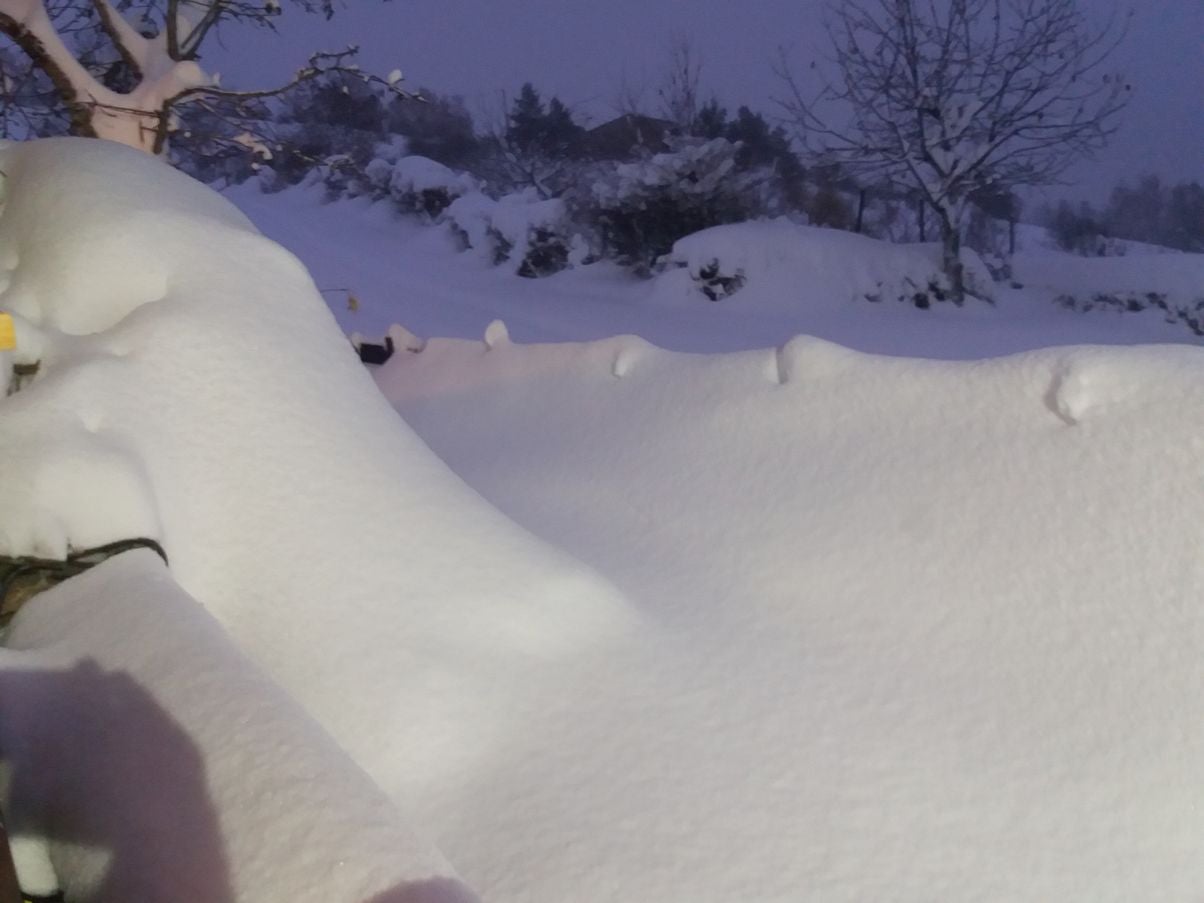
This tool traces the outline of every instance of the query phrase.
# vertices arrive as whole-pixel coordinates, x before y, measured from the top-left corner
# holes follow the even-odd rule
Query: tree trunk
[[[49,79],[63,102],[69,117],[71,134],[82,137],[97,137],[92,121],[92,108],[80,99],[73,82],[62,62],[64,56],[56,56],[54,51],[57,47],[47,45],[44,35],[33,29],[21,17],[15,17],[7,11],[0,10],[0,32],[10,38],[27,56],[36,69],[40,69]],[[50,32],[51,36],[57,41],[57,34]]]
[[[942,268],[950,284],[950,299],[956,305],[961,306],[965,299],[965,289],[964,266],[960,258],[960,231],[947,212],[942,210],[940,214],[940,220],[942,247]]]

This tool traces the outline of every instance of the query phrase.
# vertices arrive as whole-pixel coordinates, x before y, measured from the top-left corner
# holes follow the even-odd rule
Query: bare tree
[[[850,0],[828,9],[827,30],[833,45],[834,76],[821,74],[822,87],[814,99],[805,98],[799,82],[782,57],[777,70],[789,90],[782,104],[797,125],[800,140],[813,154],[918,193],[936,214],[943,245],[943,265],[954,302],[962,303],[966,289],[960,254],[960,228],[965,205],[975,191],[1054,183],[1074,161],[1101,149],[1116,129],[1117,116],[1126,103],[1129,86],[1102,67],[1125,33],[1114,20],[1094,29],[1074,0]]]
[[[609,105],[613,112],[619,116],[634,115],[646,115],[646,107],[645,96],[647,92],[645,83],[641,81],[637,83],[629,80],[624,73]]]
[[[690,40],[685,37],[678,37],[671,45],[669,62],[658,92],[662,115],[684,134],[691,134],[695,126],[699,111],[702,105],[699,91],[701,71],[701,64]]]
[[[163,154],[175,122],[175,110],[183,104],[213,104],[255,100],[279,94],[298,83],[332,71],[349,72],[366,80],[383,81],[361,73],[352,63],[356,48],[314,55],[286,86],[262,91],[230,91],[219,86],[216,78],[203,70],[199,62],[201,46],[223,23],[272,27],[272,18],[280,12],[279,0],[27,0],[0,0],[0,31],[26,56],[30,72],[43,75],[53,88],[53,99],[75,135],[112,139],[154,154]],[[333,0],[292,0],[295,5],[307,11],[333,14]],[[96,52],[98,44],[106,45],[109,59]]]

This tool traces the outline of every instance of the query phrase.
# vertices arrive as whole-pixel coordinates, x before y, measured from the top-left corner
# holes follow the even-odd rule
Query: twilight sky
[[[495,105],[499,90],[513,94],[524,81],[532,81],[545,95],[558,94],[582,118],[600,122],[611,115],[622,84],[644,89],[650,106],[674,37],[687,37],[703,61],[703,88],[733,107],[744,103],[774,114],[772,98],[781,93],[770,67],[777,48],[784,45],[800,63],[823,51],[825,37],[817,25],[821,0],[477,0],[350,0],[331,22],[287,10],[279,35],[231,28],[223,36],[225,47],[209,47],[206,63],[222,73],[225,86],[263,86],[282,81],[316,49],[333,49],[353,42],[362,48],[362,66],[383,74],[400,67],[409,85],[462,95],[474,111]],[[1204,180],[1204,4],[1197,0],[1140,0],[1128,36],[1112,62],[1133,84],[1134,96],[1119,133],[1097,163],[1085,163],[1066,177],[1078,183],[1065,194],[1101,200],[1116,181],[1152,171],[1170,180]],[[1122,0],[1080,0],[1085,9],[1105,12],[1121,6]]]

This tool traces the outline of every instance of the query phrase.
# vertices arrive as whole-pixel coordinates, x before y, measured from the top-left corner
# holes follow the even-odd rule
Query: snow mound
[[[960,363],[875,357],[803,336],[774,349],[715,355],[668,353],[635,338],[557,345],[506,344],[483,354],[478,341],[430,340],[422,354],[394,358],[376,377],[407,422],[472,485],[521,524],[575,552],[617,582],[656,628],[602,662],[577,661],[564,683],[589,690],[537,707],[486,783],[462,788],[463,813],[439,825],[444,850],[490,901],[689,901],[1037,900],[1193,900],[1204,890],[1204,813],[1195,802],[1204,750],[1204,723],[1196,716],[1204,666],[1204,352],[1190,347],[1070,348]]]
[[[1204,254],[1174,252],[1114,257],[1088,257],[1056,252],[1031,251],[1015,255],[1014,270],[1017,279],[1027,285],[1049,289],[1060,294],[1087,296],[1099,293],[1158,293],[1180,301],[1204,300]]]
[[[634,622],[626,604],[596,574],[517,528],[458,480],[391,411],[360,364],[301,264],[212,191],[136,151],[98,140],[54,139],[0,148],[4,204],[0,219],[0,261],[5,273],[0,305],[18,320],[18,356],[37,355],[41,370],[30,386],[0,402],[0,543],[8,553],[54,552],[136,534],[161,538],[180,586],[204,605],[257,664],[300,701],[389,794],[402,801],[416,787],[426,794],[488,764],[493,746],[516,728],[503,714],[516,687],[553,679],[555,662],[610,643]]]
[[[1141,313],[1147,319],[1158,318],[1199,339],[1204,337],[1204,255],[1174,252],[1160,255],[1085,258],[1074,255],[1032,253],[1017,256],[1015,273],[1025,284],[1050,297],[1061,307],[1098,317],[1101,312],[1132,314]]]
[[[940,246],[933,244],[909,245],[890,243],[847,232],[795,224],[783,219],[712,227],[677,241],[666,260],[670,270],[659,277],[659,295],[668,299],[699,298],[705,286],[723,278],[738,280],[742,302],[763,306],[797,305],[803,300],[830,308],[861,301],[913,301],[917,294],[933,295],[931,287],[946,285],[940,269]],[[972,291],[989,298],[993,295],[991,275],[973,251],[963,250],[967,284]]]
[[[453,197],[477,190],[477,182],[470,175],[455,172],[446,166],[428,158],[419,156],[404,156],[393,165],[390,180],[390,188],[396,193],[411,193],[438,190],[443,190]]]

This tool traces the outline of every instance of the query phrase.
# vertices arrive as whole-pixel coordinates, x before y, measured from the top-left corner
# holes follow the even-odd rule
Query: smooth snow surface
[[[1204,355],[1191,336],[1150,316],[1093,316],[1052,309],[1037,290],[1001,290],[995,306],[937,309],[833,300],[829,288],[862,271],[836,259],[812,285],[793,255],[744,255],[753,271],[743,292],[712,305],[672,271],[647,284],[600,265],[527,282],[458,252],[445,230],[396,223],[382,206],[316,205],[309,193],[233,194],[260,227],[312,261],[320,289],[351,289],[364,304],[341,325],[377,336],[396,318],[398,351],[373,386],[300,265],[209,192],[133,151],[67,139],[4,149],[0,261],[10,274],[0,305],[18,315],[18,355],[40,357],[43,373],[0,406],[0,543],[10,550],[50,552],[139,532],[164,538],[176,582],[211,613],[239,650],[306,709],[397,805],[394,825],[416,857],[396,865],[410,882],[441,873],[436,852],[489,903],[939,900],[1197,901],[1204,892],[1204,814],[1195,800],[1204,766],[1204,620]],[[130,575],[115,566],[86,584],[33,600],[14,629],[34,650],[0,654],[6,666],[28,655],[126,655],[117,639],[92,653],[69,615],[89,586]],[[255,775],[211,797],[240,831],[262,824],[244,800]],[[180,661],[140,669],[138,684],[173,709]],[[181,700],[177,720],[204,751],[218,731]],[[877,267],[912,267],[916,254],[861,243]],[[1086,340],[1122,345],[1154,339],[1183,344],[1028,350]],[[984,361],[922,361],[1017,352]]]
[[[1054,350],[977,363],[937,363],[864,356],[820,341],[800,338],[779,350],[712,356],[666,353],[632,337],[580,345],[484,347],[475,341],[430,341],[422,353],[398,356],[380,372],[381,387],[438,454],[504,511],[614,578],[654,627],[604,671],[576,677],[577,705],[529,722],[482,782],[466,783],[439,830],[444,850],[488,900],[563,900],[1196,900],[1204,888],[1204,817],[1197,803],[1204,748],[1199,692],[1204,676],[1204,353],[1185,347]]]
[[[1177,253],[1149,254],[1136,254],[1117,257],[1084,257],[1049,251],[1033,251],[1016,256],[1016,274],[1019,279],[1054,291],[1087,297],[1096,293],[1130,294],[1160,293],[1177,302],[1204,301],[1204,254]]]

